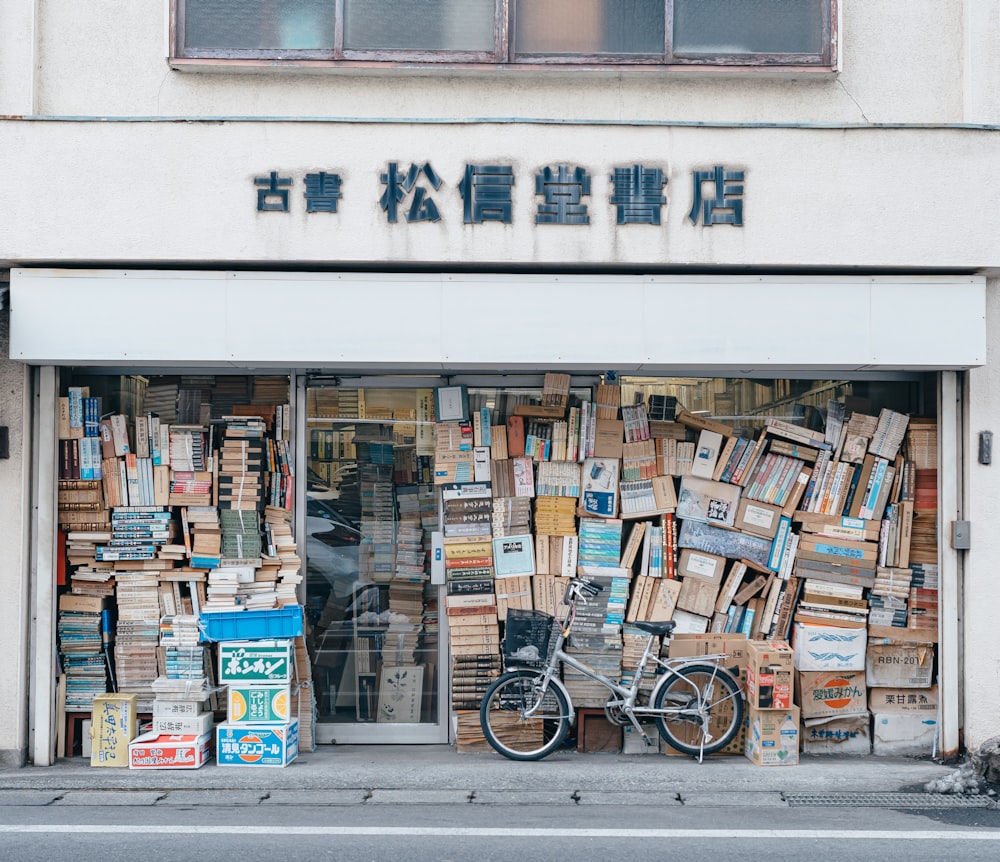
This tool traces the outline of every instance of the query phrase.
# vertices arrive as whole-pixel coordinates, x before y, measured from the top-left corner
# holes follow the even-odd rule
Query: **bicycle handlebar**
[[[569,604],[572,600],[574,596],[581,597],[588,597],[592,598],[603,592],[604,588],[602,585],[593,583],[589,579],[580,577],[575,577],[570,580],[563,598],[563,604]]]

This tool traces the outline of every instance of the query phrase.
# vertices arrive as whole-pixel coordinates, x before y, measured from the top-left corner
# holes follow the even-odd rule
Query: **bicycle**
[[[639,720],[652,717],[663,740],[679,752],[699,758],[721,750],[738,735],[744,716],[743,694],[738,677],[717,663],[727,660],[725,653],[662,660],[653,646],[673,632],[676,622],[637,622],[632,625],[650,635],[630,684],[611,679],[562,649],[571,632],[578,602],[586,603],[604,589],[579,576],[570,581],[560,605],[568,606],[564,619],[534,611],[508,611],[503,650],[506,671],[487,688],[480,707],[480,720],[484,736],[494,750],[511,760],[540,760],[561,746],[574,720],[572,699],[558,672],[563,663],[606,687],[610,694],[604,708],[607,719],[618,726],[633,726],[647,747],[654,744]],[[643,689],[644,671],[651,661],[655,668],[656,678],[647,703]]]

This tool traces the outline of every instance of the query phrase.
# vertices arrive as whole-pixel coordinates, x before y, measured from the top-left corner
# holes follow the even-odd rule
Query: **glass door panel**
[[[429,549],[437,514],[431,474],[433,435],[419,433],[424,425],[432,428],[429,409],[434,393],[424,389],[356,389],[309,387],[306,392],[306,609],[317,706],[318,742],[447,742],[447,727],[440,710],[439,675],[444,665],[438,629],[439,587],[430,583]]]

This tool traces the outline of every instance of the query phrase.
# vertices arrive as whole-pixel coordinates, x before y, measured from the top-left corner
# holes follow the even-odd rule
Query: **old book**
[[[642,544],[643,537],[648,526],[648,522],[644,521],[637,521],[633,523],[619,562],[620,568],[630,568],[635,560],[638,552]]]
[[[731,436],[727,438],[720,451],[713,474],[710,478],[716,481],[720,481],[738,443],[743,442],[745,438],[741,438],[736,436]]]
[[[676,415],[676,421],[690,428],[700,430],[709,430],[724,436],[728,436],[732,434],[732,428],[725,424],[708,418],[703,416],[693,414],[685,410],[679,410]]]
[[[875,465],[875,456],[869,453],[864,456],[858,476],[855,491],[853,495],[848,515],[855,518],[859,517],[866,494],[869,492],[871,486],[872,472]]]
[[[714,610],[720,613],[726,613],[734,597],[742,582],[747,569],[746,563],[734,560],[720,590]]]
[[[691,467],[690,474],[703,479],[712,480],[716,466],[719,461],[724,439],[723,435],[715,431],[702,429],[699,434]]]
[[[749,582],[740,588],[733,597],[732,602],[738,605],[746,604],[760,593],[768,582],[768,577],[762,575],[758,575]]]
[[[506,433],[507,455],[510,458],[518,458],[525,456],[525,447],[526,439],[524,418],[520,416],[512,416],[508,418],[506,425]]]

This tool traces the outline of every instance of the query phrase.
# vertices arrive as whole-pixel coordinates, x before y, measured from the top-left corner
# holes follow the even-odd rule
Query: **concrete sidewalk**
[[[459,802],[546,803],[550,804],[633,803],[639,798],[650,804],[783,804],[784,793],[829,794],[923,792],[927,781],[953,774],[956,768],[924,759],[867,757],[804,756],[796,766],[757,767],[741,756],[706,758],[702,765],[692,758],[652,754],[635,756],[558,752],[539,762],[512,762],[492,753],[459,753],[451,746],[324,746],[302,754],[286,768],[219,767],[213,760],[198,770],[137,770],[91,767],[83,757],[61,759],[51,767],[0,768],[0,800],[10,800],[31,790],[42,799],[58,791],[132,791],[155,800],[197,798],[199,791],[226,791],[229,804],[290,801],[323,803],[384,802],[425,804]]]

